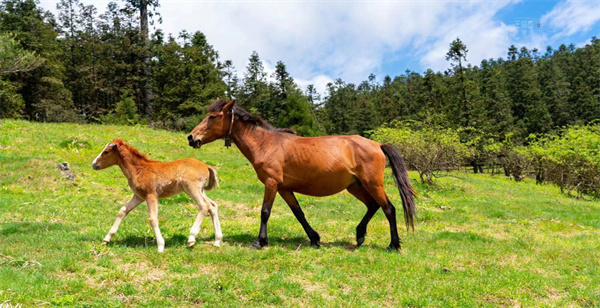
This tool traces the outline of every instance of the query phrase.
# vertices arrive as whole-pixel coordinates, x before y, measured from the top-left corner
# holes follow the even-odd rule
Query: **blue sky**
[[[258,51],[267,71],[272,71],[277,61],[283,61],[294,78],[302,87],[313,83],[322,94],[327,82],[340,78],[348,82],[359,83],[373,72],[380,82],[385,75],[396,76],[404,73],[406,69],[422,72],[429,68],[443,72],[448,66],[445,55],[452,40],[459,36],[469,49],[468,60],[476,66],[484,59],[506,57],[508,47],[513,44],[519,47],[537,48],[543,52],[549,44],[556,48],[562,43],[583,46],[594,36],[600,36],[600,0],[573,0],[551,1],[539,0],[447,1],[439,0],[417,1],[396,0],[368,1],[317,1],[313,0],[259,1],[229,0],[225,1],[162,0],[159,10],[164,22],[157,26],[166,32],[176,34],[181,30],[202,31],[223,59],[232,59],[239,75],[243,74],[251,51]],[[94,4],[101,12],[108,2],[104,0],[80,0],[86,4]],[[42,7],[55,11],[56,0],[41,0]]]

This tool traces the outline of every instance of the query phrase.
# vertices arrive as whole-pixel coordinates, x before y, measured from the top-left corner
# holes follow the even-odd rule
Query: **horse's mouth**
[[[200,148],[202,144],[200,140],[191,140],[190,142],[189,140],[189,145],[194,148],[196,149]]]
[[[188,137],[188,141],[190,146],[197,149],[201,147],[202,143],[200,139],[196,140],[194,138],[191,134]]]

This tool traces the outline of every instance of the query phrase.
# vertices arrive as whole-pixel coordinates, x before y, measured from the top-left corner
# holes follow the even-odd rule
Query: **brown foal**
[[[187,158],[165,163],[150,159],[120,138],[116,138],[111,143],[107,144],[102,152],[97,156],[92,165],[94,170],[100,170],[114,165],[118,165],[128,181],[130,187],[134,193],[130,200],[120,210],[114,224],[102,242],[109,243],[111,239],[116,233],[123,218],[132,210],[144,201],[148,204],[149,222],[155,234],[159,252],[163,252],[165,242],[160,232],[158,220],[158,199],[168,197],[183,191],[193,199],[199,208],[199,212],[191,229],[188,241],[189,248],[194,245],[203,219],[208,211],[212,219],[215,232],[215,246],[219,246],[223,238],[218,217],[217,204],[205,195],[204,190],[209,190],[218,185],[217,173],[214,168],[192,158]]]
[[[397,229],[395,208],[390,201],[384,189],[384,171],[387,155],[402,200],[406,226],[414,228],[415,206],[413,189],[410,183],[405,165],[399,153],[393,146],[379,143],[359,136],[342,136],[304,137],[297,136],[288,129],[275,128],[257,116],[253,115],[231,102],[219,99],[208,108],[209,115],[188,135],[189,145],[195,148],[223,137],[231,139],[253,166],[259,179],[265,187],[261,216],[261,223],[258,239],[252,244],[252,248],[260,248],[268,244],[267,233],[267,224],[275,197],[278,192],[289,206],[309,237],[312,246],[319,247],[320,236],[308,223],[294,194],[295,192],[313,196],[326,196],[335,194],[345,189],[367,206],[367,212],[356,228],[356,238],[358,247],[363,243],[369,221],[381,206],[390,226],[391,242],[388,248],[395,249],[401,248]]]

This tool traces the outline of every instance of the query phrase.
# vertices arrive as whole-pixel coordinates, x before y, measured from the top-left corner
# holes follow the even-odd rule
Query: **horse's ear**
[[[235,103],[235,101],[230,101],[232,102],[227,103],[223,108],[222,110],[224,114],[230,114],[230,112],[232,109]]]

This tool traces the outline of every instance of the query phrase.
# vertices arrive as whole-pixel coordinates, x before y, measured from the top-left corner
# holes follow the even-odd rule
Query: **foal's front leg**
[[[133,195],[130,200],[126,204],[126,205],[121,208],[113,225],[103,240],[103,244],[106,244],[110,242],[112,237],[116,234],[123,218],[132,210],[144,201],[135,195]]]
[[[149,222],[155,234],[156,239],[158,248],[158,252],[161,253],[164,251],[164,247],[165,243],[164,239],[159,228],[158,215],[158,196],[147,196],[146,201],[148,206]]]
[[[277,191],[277,184],[275,180],[271,179],[267,179],[265,182],[265,189],[262,208],[261,213],[261,224],[258,239],[253,243],[251,247],[257,249],[261,248],[268,245],[267,230],[267,225],[270,214],[272,207]]]

